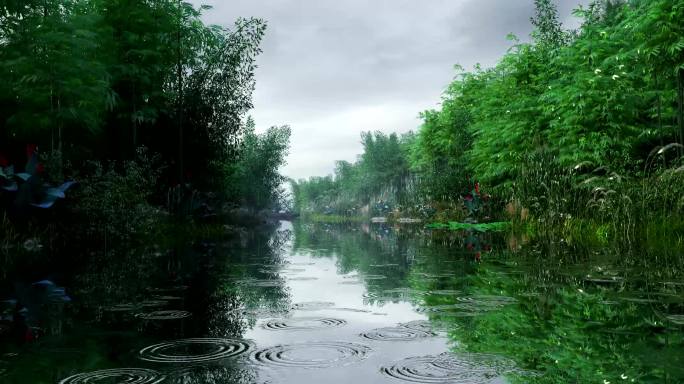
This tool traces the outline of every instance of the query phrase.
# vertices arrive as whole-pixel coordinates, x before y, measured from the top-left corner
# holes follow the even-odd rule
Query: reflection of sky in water
[[[349,280],[336,273],[335,258],[314,258],[304,255],[294,255],[287,258],[289,262],[296,263],[313,263],[313,265],[297,266],[306,270],[296,275],[316,277],[317,280],[304,281],[300,280],[288,280],[287,284],[291,298],[292,304],[311,302],[334,302],[334,307],[311,310],[296,310],[291,313],[295,317],[306,317],[319,316],[344,319],[349,322],[348,328],[358,327],[359,332],[375,327],[390,326],[405,322],[416,320],[426,320],[427,317],[415,312],[411,304],[407,302],[376,304],[371,304],[363,298],[366,288],[365,284],[357,285],[342,284]],[[256,327],[245,336],[259,342],[263,336],[265,341],[272,340],[276,335],[269,331],[263,331],[260,327]],[[369,311],[371,312],[354,312],[353,309]],[[340,328],[333,332],[343,332]]]
[[[295,273],[280,274],[284,278],[296,276],[303,277],[316,277],[318,280],[288,280],[287,284],[292,304],[312,302],[333,302],[335,306],[313,310],[292,310],[291,317],[319,317],[345,320],[347,324],[335,327],[320,327],[316,329],[294,330],[268,330],[261,327],[267,319],[260,319],[254,328],[246,332],[245,338],[255,341],[258,348],[312,342],[337,342],[363,344],[373,349],[362,361],[350,361],[348,365],[343,362],[321,369],[308,369],[277,366],[264,368],[263,372],[269,382],[290,383],[370,383],[401,382],[382,375],[379,371],[381,367],[409,357],[439,354],[449,350],[449,343],[443,335],[407,341],[378,341],[365,339],[359,335],[377,328],[394,327],[401,323],[428,319],[424,314],[417,313],[409,302],[388,302],[381,305],[369,303],[363,296],[367,291],[366,286],[373,283],[364,281],[362,275],[357,278],[364,283],[357,285],[347,284],[358,272],[342,275],[337,273],[338,254],[331,257],[314,257],[300,253],[294,253],[286,257],[286,261],[296,265],[291,268],[304,269]],[[282,351],[283,358],[316,360],[336,357],[335,351],[313,347]],[[280,229],[291,229],[291,223],[283,223]],[[379,268],[377,273],[382,273],[383,268]],[[365,310],[357,312],[351,310]]]

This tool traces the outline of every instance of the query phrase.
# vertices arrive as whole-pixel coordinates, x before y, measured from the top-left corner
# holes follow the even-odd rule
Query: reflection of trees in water
[[[379,273],[373,265],[396,264],[396,273],[390,274],[386,268],[387,279],[366,281],[368,301],[387,300],[386,292],[397,292],[401,286],[417,305],[417,310],[426,314],[435,329],[444,329],[461,348],[471,352],[495,353],[515,359],[519,367],[542,372],[541,376],[521,376],[513,382],[545,383],[625,381],[674,383],[684,381],[684,333],[680,322],[684,311],[684,262],[675,249],[657,251],[624,246],[598,248],[574,241],[557,239],[532,239],[525,236],[504,236],[490,233],[401,231],[392,227],[371,225],[366,228],[354,225],[297,224],[295,228],[294,249],[319,257],[337,257],[340,273],[357,271],[360,276]],[[483,253],[481,263],[475,262],[472,236],[477,236],[476,243],[492,245],[492,253]]]
[[[427,291],[435,289],[446,289],[450,287],[448,278],[472,271],[475,249],[469,249],[466,245],[475,236],[479,237],[477,243],[492,245],[493,235],[483,233],[438,231],[425,230],[421,226],[376,224],[369,225],[347,224],[332,225],[328,224],[294,223],[295,235],[294,248],[297,252],[310,254],[315,257],[336,257],[338,272],[344,274],[356,272],[368,289],[363,299],[372,304],[382,304],[387,302],[404,301],[416,302]]]
[[[615,382],[632,379],[642,382],[681,382],[684,378],[684,364],[683,334],[681,327],[668,323],[663,314],[683,311],[684,296],[681,285],[667,283],[682,280],[681,262],[674,255],[652,254],[646,250],[600,249],[565,244],[533,242],[525,245],[516,253],[505,251],[497,252],[475,270],[452,280],[453,288],[467,295],[494,295],[516,298],[515,303],[467,317],[439,311],[429,313],[431,320],[449,324],[449,335],[470,351],[496,353],[512,357],[523,367],[545,372],[545,376],[524,378],[521,382],[538,382],[542,383],[606,381]],[[430,298],[426,306],[462,305],[463,294]]]
[[[247,234],[242,240],[242,248],[230,251],[230,257],[225,259],[224,273],[221,274],[221,288],[217,294],[237,296],[239,300],[231,303],[223,309],[223,316],[239,316],[244,326],[254,327],[257,318],[270,314],[286,313],[289,309],[291,302],[286,283],[280,272],[286,267],[287,245],[292,241],[292,232],[288,230],[279,230],[271,232],[255,231]]]
[[[87,264],[85,272],[76,276],[74,287],[74,293],[82,307],[92,313],[96,313],[102,308],[127,303],[133,304],[150,299],[157,293],[150,290],[155,288],[156,277],[161,275],[159,263],[160,259],[170,258],[170,255],[144,250],[122,251],[114,257],[100,257]]]
[[[402,299],[402,295],[386,295],[385,291],[406,286],[409,268],[415,256],[413,243],[419,241],[420,237],[414,236],[408,230],[404,231],[384,225],[371,225],[365,232],[359,224],[350,225],[344,224],[337,225],[302,223],[296,222],[294,226],[295,238],[293,244],[294,252],[308,254],[314,257],[335,257],[339,274],[358,274],[358,279],[366,284],[370,296],[365,298],[372,303],[379,303]]]
[[[234,365],[229,367],[221,366],[194,366],[169,372],[166,382],[174,384],[196,384],[219,383],[244,384],[250,384],[259,382],[257,373],[252,369],[247,369],[243,367]]]
[[[181,246],[173,250],[163,251],[153,247],[133,250],[116,250],[117,257],[99,258],[95,255],[90,263],[79,268],[82,272],[75,275],[72,282],[67,283],[67,291],[74,301],[66,311],[52,314],[64,327],[64,334],[52,336],[41,340],[41,346],[30,353],[22,353],[12,363],[13,368],[7,377],[18,382],[46,382],[56,377],[63,378],[79,372],[91,372],[112,366],[135,367],[140,365],[131,352],[155,343],[189,337],[219,337],[240,338],[255,315],[242,310],[247,307],[275,308],[279,306],[289,307],[289,298],[282,282],[265,290],[237,290],[227,282],[232,274],[241,271],[237,261],[242,258],[268,265],[282,264],[284,254],[283,250],[292,235],[286,232],[264,232],[246,234],[243,248],[239,239],[225,243],[203,242]],[[233,367],[225,368],[218,367],[190,375],[175,376],[171,382],[187,383],[202,382],[254,382],[254,372]],[[163,319],[150,319],[140,314],[174,310],[190,312],[192,316]],[[246,273],[256,277],[260,273],[254,267]],[[21,380],[14,377],[12,372],[22,372]],[[262,273],[262,278],[269,278],[268,273]],[[59,353],[50,352],[58,347]],[[35,369],[36,364],[43,368]]]

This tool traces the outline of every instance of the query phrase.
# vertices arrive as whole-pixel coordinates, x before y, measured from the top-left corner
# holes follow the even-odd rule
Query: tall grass
[[[643,171],[629,177],[604,167],[594,167],[588,163],[579,164],[571,169],[561,168],[550,154],[535,154],[528,157],[520,171],[521,176],[513,188],[514,202],[522,209],[527,209],[532,220],[538,223],[536,230],[538,235],[557,236],[559,231],[569,235],[591,237],[598,241],[613,241],[623,243],[646,242],[650,244],[665,240],[676,245],[681,245],[682,237],[681,229],[684,222],[684,157],[673,154],[680,144],[672,144],[654,149]]]

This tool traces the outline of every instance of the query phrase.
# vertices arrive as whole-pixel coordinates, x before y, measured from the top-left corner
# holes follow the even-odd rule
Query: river
[[[630,247],[585,246],[560,239],[540,240],[500,233],[429,231],[417,226],[392,226],[385,224],[335,225],[281,222],[277,230],[245,233],[232,242],[200,242],[164,251],[153,246],[112,259],[90,261],[71,276],[66,269],[32,283],[18,280],[3,307],[5,319],[18,308],[13,300],[20,300],[26,320],[36,336],[3,343],[0,356],[0,380],[4,383],[287,383],[605,383],[684,383],[684,284],[680,255],[654,254]]]

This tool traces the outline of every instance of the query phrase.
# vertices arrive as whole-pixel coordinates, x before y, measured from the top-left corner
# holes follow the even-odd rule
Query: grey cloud
[[[416,118],[419,111],[437,106],[443,90],[455,74],[453,67],[456,63],[470,69],[476,62],[490,67],[511,46],[505,35],[513,33],[525,40],[531,29],[529,20],[533,12],[533,0],[348,0],[344,1],[322,0],[192,0],[215,7],[204,16],[209,23],[230,26],[235,18],[255,16],[266,19],[269,25],[258,64],[254,116],[259,128],[275,125],[288,124],[293,128],[292,148],[284,174],[296,178],[331,173],[336,159],[353,161],[360,150],[359,133],[364,130],[403,131],[416,128],[419,122]],[[560,0],[559,9],[564,21],[577,23],[569,15],[581,0]]]

